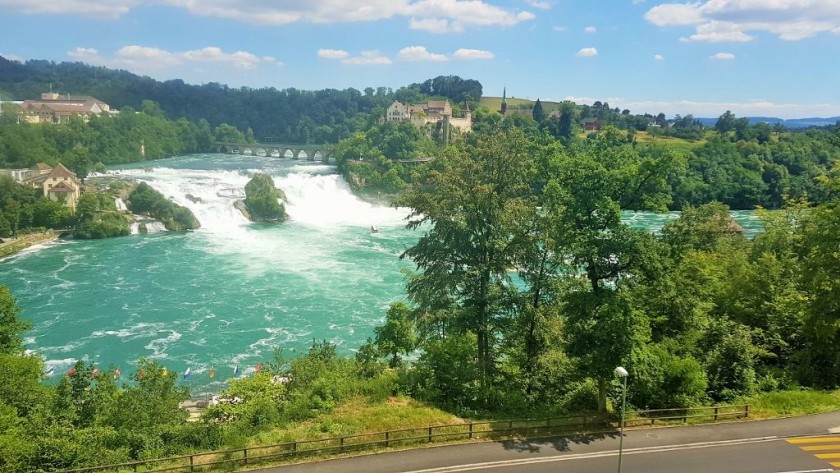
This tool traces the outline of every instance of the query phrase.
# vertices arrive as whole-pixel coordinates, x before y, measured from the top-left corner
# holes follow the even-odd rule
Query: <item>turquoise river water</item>
[[[249,374],[279,346],[288,356],[305,351],[314,339],[332,341],[347,355],[373,335],[373,327],[382,322],[389,303],[404,298],[403,270],[412,268],[411,262],[398,260],[400,253],[415,242],[421,234],[404,229],[406,211],[360,201],[331,165],[274,158],[203,154],[177,157],[145,164],[145,168],[126,166],[108,173],[145,181],[174,201],[191,209],[203,226],[199,230],[185,233],[150,233],[96,241],[64,240],[25,251],[0,261],[0,283],[9,287],[23,309],[22,318],[34,324],[25,341],[28,349],[43,356],[54,382],[79,359],[89,360],[102,368],[120,367],[125,380],[141,356],[158,361],[179,374],[190,368],[190,378],[178,380],[198,393],[221,391],[237,366],[240,376]],[[244,187],[253,172],[268,172],[287,195],[290,221],[276,226],[250,224],[232,205],[244,195]],[[655,230],[677,214],[627,213],[623,219],[634,227]],[[732,213],[750,235],[761,227],[750,211]],[[379,233],[370,233],[371,224],[378,226]],[[210,380],[209,369],[214,368],[216,376]]]

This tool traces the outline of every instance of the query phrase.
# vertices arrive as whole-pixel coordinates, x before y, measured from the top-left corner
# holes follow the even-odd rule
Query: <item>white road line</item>
[[[617,456],[618,450],[580,454],[570,454],[532,459],[521,459],[448,466],[428,469],[407,471],[402,473],[454,473],[484,469],[545,463]],[[624,449],[622,454],[627,455],[668,452],[673,451],[714,447],[769,442],[778,440],[777,436],[710,442],[703,442],[679,445],[675,445],[629,449]],[[811,470],[811,472],[831,472],[835,470],[827,469],[825,470]],[[807,473],[805,472],[785,472],[789,473]]]

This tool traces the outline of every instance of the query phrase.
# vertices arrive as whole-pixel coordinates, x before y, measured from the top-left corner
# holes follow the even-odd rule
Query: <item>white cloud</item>
[[[698,41],[713,42],[746,42],[751,41],[755,38],[744,33],[740,25],[729,22],[724,22],[713,21],[696,26],[696,33],[686,38],[681,38],[681,41],[688,42]]]
[[[100,57],[98,51],[94,48],[84,48],[78,47],[68,52],[68,56],[74,59],[81,61],[86,61],[95,60]]]
[[[455,51],[453,57],[458,59],[473,60],[487,60],[492,59],[496,56],[492,52],[484,50],[472,49],[468,49],[462,48]]]
[[[262,60],[257,55],[242,51],[237,51],[233,53],[224,53],[219,47],[207,47],[202,49],[187,51],[181,54],[185,60],[193,62],[219,62],[230,63],[235,67],[246,69],[253,69]]]
[[[420,19],[412,18],[409,25],[411,29],[427,31],[431,33],[438,33],[457,32],[461,31],[461,27],[457,25],[450,25],[450,21],[446,19]]]
[[[131,68],[139,70],[159,69],[180,64],[188,57],[183,54],[172,53],[162,49],[151,47],[147,47],[136,45],[130,45],[119,49],[111,61],[118,66]]]
[[[801,40],[821,33],[840,31],[840,10],[837,0],[704,0],[691,3],[667,3],[655,6],[646,13],[645,18],[651,23],[658,26],[672,26],[695,25],[695,33],[681,40],[686,41],[726,42],[741,41],[749,41],[754,38],[747,32],[767,32],[775,35],[784,40]]]
[[[525,0],[526,3],[530,6],[534,8],[546,10],[551,9],[552,6],[550,2],[546,1],[538,0]]]
[[[664,60],[664,56],[660,54],[655,54],[654,57],[655,60],[658,61],[662,61]]]
[[[73,59],[96,65],[101,65],[110,67],[123,68],[140,73],[146,73],[178,66],[217,63],[229,65],[241,69],[254,69],[263,62],[275,62],[283,64],[271,56],[260,57],[249,52],[239,51],[228,53],[217,47],[209,47],[181,52],[173,52],[157,48],[138,45],[129,45],[121,48],[110,58],[101,55],[97,49],[78,47],[72,50],[68,51],[67,55]]]
[[[396,58],[402,61],[430,61],[437,62],[448,61],[449,58],[445,55],[432,53],[422,46],[410,46],[402,49],[398,52]]]
[[[20,0],[0,0],[0,11],[9,13],[13,12],[36,15],[41,14],[78,14],[91,17],[107,19],[114,19],[126,14],[134,7],[141,3],[136,0],[110,0],[106,2],[94,2],[82,0],[58,0],[42,1]]]
[[[10,61],[14,61],[23,62],[26,60],[22,57],[14,54],[0,53],[0,56]]]
[[[719,60],[731,60],[735,59],[735,55],[731,53],[725,52],[719,52],[709,57],[710,59]]]
[[[361,51],[361,55],[353,57],[348,57],[341,60],[342,63],[350,65],[386,65],[392,63],[391,59],[386,56],[382,56],[380,52],[375,50]]]
[[[568,31],[568,28],[564,26],[554,26],[553,29],[554,31],[563,32],[564,32]]]
[[[593,26],[589,26],[584,29],[584,30],[586,33],[593,34],[597,32],[597,28]]]
[[[349,57],[350,53],[344,50],[326,49],[319,49],[317,55],[322,58],[329,59],[343,59]]]
[[[598,52],[596,48],[592,47],[586,47],[588,48],[583,48],[579,50],[576,54],[577,57],[593,57],[598,55]]]
[[[80,15],[102,18],[116,18],[126,15],[134,8],[141,5],[162,5],[183,8],[195,15],[230,19],[237,21],[270,25],[281,25],[293,23],[338,23],[376,21],[397,18],[410,18],[413,28],[436,32],[457,32],[469,27],[510,26],[536,18],[532,12],[502,7],[492,4],[487,0],[368,0],[361,2],[354,0],[261,0],[245,2],[238,0],[114,0],[95,2],[83,0],[54,0],[35,2],[31,0],[0,0],[0,11],[30,14],[47,14]],[[551,5],[545,0],[527,0],[531,7],[545,9]]]

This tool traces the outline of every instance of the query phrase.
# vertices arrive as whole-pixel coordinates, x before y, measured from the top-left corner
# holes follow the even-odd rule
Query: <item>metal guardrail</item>
[[[312,440],[290,442],[278,444],[216,451],[156,459],[59,471],[62,473],[120,472],[127,471],[147,473],[182,472],[208,472],[220,469],[228,471],[239,466],[248,466],[296,457],[312,456],[329,453],[338,453],[416,444],[484,438],[495,438],[516,435],[529,437],[566,434],[596,433],[610,431],[619,426],[602,414],[592,414],[549,418],[475,422],[411,428]],[[748,417],[750,405],[648,410],[634,411],[626,421],[626,425],[633,426],[705,420],[713,422]]]

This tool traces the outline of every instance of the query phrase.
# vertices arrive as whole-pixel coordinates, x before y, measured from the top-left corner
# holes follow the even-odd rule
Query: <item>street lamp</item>
[[[625,422],[626,397],[627,391],[627,383],[628,371],[619,365],[614,371],[616,375],[623,379],[622,407],[621,414],[620,439],[618,469],[618,473],[621,473],[622,469],[622,462],[623,442]]]

